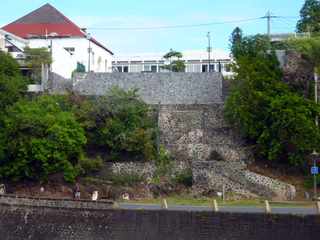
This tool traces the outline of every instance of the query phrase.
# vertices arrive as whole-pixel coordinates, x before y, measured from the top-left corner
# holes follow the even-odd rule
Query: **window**
[[[92,64],[94,67],[95,63],[95,54],[96,53],[92,52]]]
[[[226,64],[225,67],[225,71],[227,72],[231,72],[231,65],[230,64]]]
[[[210,72],[215,72],[215,65],[214,64],[210,64]]]
[[[151,65],[147,64],[148,65],[144,65],[144,71],[146,72],[150,72],[151,70]]]
[[[208,72],[208,65],[202,65],[202,72]]]
[[[73,55],[75,52],[75,48],[73,47],[65,47],[64,49],[71,55]]]
[[[151,68],[151,72],[157,72],[157,66],[156,65],[152,65]]]
[[[118,72],[122,72],[122,66],[118,66],[117,68]]]
[[[129,72],[129,67],[128,66],[124,66],[123,68],[123,72]]]

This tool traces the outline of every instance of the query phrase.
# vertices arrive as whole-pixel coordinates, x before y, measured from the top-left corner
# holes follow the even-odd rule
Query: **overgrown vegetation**
[[[51,174],[63,173],[65,181],[73,182],[79,174],[83,176],[96,171],[99,171],[103,163],[102,158],[97,155],[88,157],[86,151],[92,147],[96,149],[102,149],[114,159],[118,159],[123,154],[129,156],[126,161],[139,160],[156,160],[155,135],[155,129],[154,121],[150,113],[150,108],[139,97],[136,90],[125,91],[118,88],[113,88],[102,97],[89,99],[72,94],[67,96],[60,96],[46,95],[31,97],[25,96],[27,81],[21,76],[18,65],[12,57],[0,52],[0,109],[2,113],[0,119],[0,179],[16,181],[27,180],[46,181]],[[28,61],[38,68],[46,57],[42,58],[37,50],[27,50]],[[118,183],[129,181],[135,182],[136,177],[128,179],[115,179]],[[31,58],[35,54],[37,58]]]
[[[60,101],[58,97],[48,96],[42,96],[31,100],[20,100],[12,106],[8,108],[7,113],[3,120],[4,124],[4,137],[6,144],[4,149],[5,155],[0,160],[0,177],[17,181],[23,179],[42,180],[46,180],[49,174],[63,172],[65,180],[69,181],[73,181],[78,174],[75,167],[83,151],[83,147],[86,143],[86,138],[83,130],[71,112],[65,111],[60,105]]]
[[[306,163],[306,157],[315,149],[319,149],[320,133],[318,128],[315,123],[315,118],[320,112],[319,106],[312,100],[304,98],[300,92],[296,92],[282,81],[282,72],[270,42],[267,38],[259,36],[247,37],[237,43],[241,50],[236,53],[237,64],[233,67],[236,75],[232,83],[232,89],[226,103],[226,117],[240,132],[245,138],[256,145],[256,153],[258,158],[266,158],[273,161],[277,161],[296,166],[304,166]]]
[[[41,73],[42,65],[49,65],[52,63],[52,59],[51,54],[47,49],[48,48],[33,48],[25,47],[24,52],[26,57],[25,61],[27,66],[31,68],[32,70],[32,79],[36,82],[41,82]]]
[[[155,143],[154,140],[155,128],[154,121],[150,115],[150,108],[139,97],[136,90],[124,91],[115,87],[103,96],[89,100],[81,100],[74,109],[79,121],[85,129],[89,144],[93,146],[97,146],[101,148],[107,149],[115,161],[123,155],[129,155],[131,160],[154,160],[156,155]]]
[[[27,89],[27,80],[22,77],[19,71],[19,67],[16,61],[12,57],[5,53],[0,51],[0,109],[2,117],[7,106],[11,105],[24,95]]]

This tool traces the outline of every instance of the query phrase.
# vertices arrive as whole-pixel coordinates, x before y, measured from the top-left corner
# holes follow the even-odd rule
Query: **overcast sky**
[[[267,28],[266,20],[262,19],[213,25],[207,25],[199,27],[143,30],[114,30],[109,28],[144,28],[164,26],[191,25],[221,22],[226,22],[263,17],[269,9],[275,15],[289,18],[276,18],[272,20],[272,33],[293,32],[299,15],[299,11],[305,0],[163,0],[159,1],[151,0],[55,0],[48,1],[38,0],[1,0],[1,6],[0,25],[3,26],[47,3],[51,4],[73,21],[79,26],[88,28],[91,34],[117,54],[123,54],[153,52],[165,52],[172,48],[180,51],[187,50],[197,50],[206,49],[207,45],[206,33],[210,30],[214,48],[228,50],[230,32],[237,26],[240,26],[246,34],[265,33]]]

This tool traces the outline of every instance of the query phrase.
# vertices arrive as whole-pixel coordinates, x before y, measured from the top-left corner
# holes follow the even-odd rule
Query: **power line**
[[[94,30],[112,30],[110,31],[119,30],[155,30],[168,29],[187,28],[193,28],[210,26],[217,25],[229,24],[236,23],[247,22],[259,20],[263,18],[264,17],[259,17],[257,18],[251,18],[243,19],[228,21],[214,22],[198,24],[175,25],[160,26],[144,27],[90,27],[87,29]]]

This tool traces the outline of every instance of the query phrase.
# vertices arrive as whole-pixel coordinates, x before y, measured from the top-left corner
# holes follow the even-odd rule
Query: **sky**
[[[92,35],[116,54],[151,53],[166,52],[171,48],[179,51],[190,50],[205,50],[208,45],[207,31],[211,33],[213,49],[229,50],[229,37],[234,28],[238,26],[248,35],[267,32],[267,19],[252,20],[237,22],[241,20],[253,19],[265,16],[268,10],[275,16],[287,17],[272,19],[271,29],[272,33],[281,33],[294,32],[296,23],[299,18],[299,12],[305,0],[43,0],[1,0],[0,10],[1,8],[0,23],[1,27],[21,17],[43,5],[49,3],[55,7],[80,27],[87,28]],[[203,25],[199,27],[191,27],[162,29],[135,30],[131,28],[150,28],[167,26],[208,24],[206,23],[220,23],[209,25]]]

